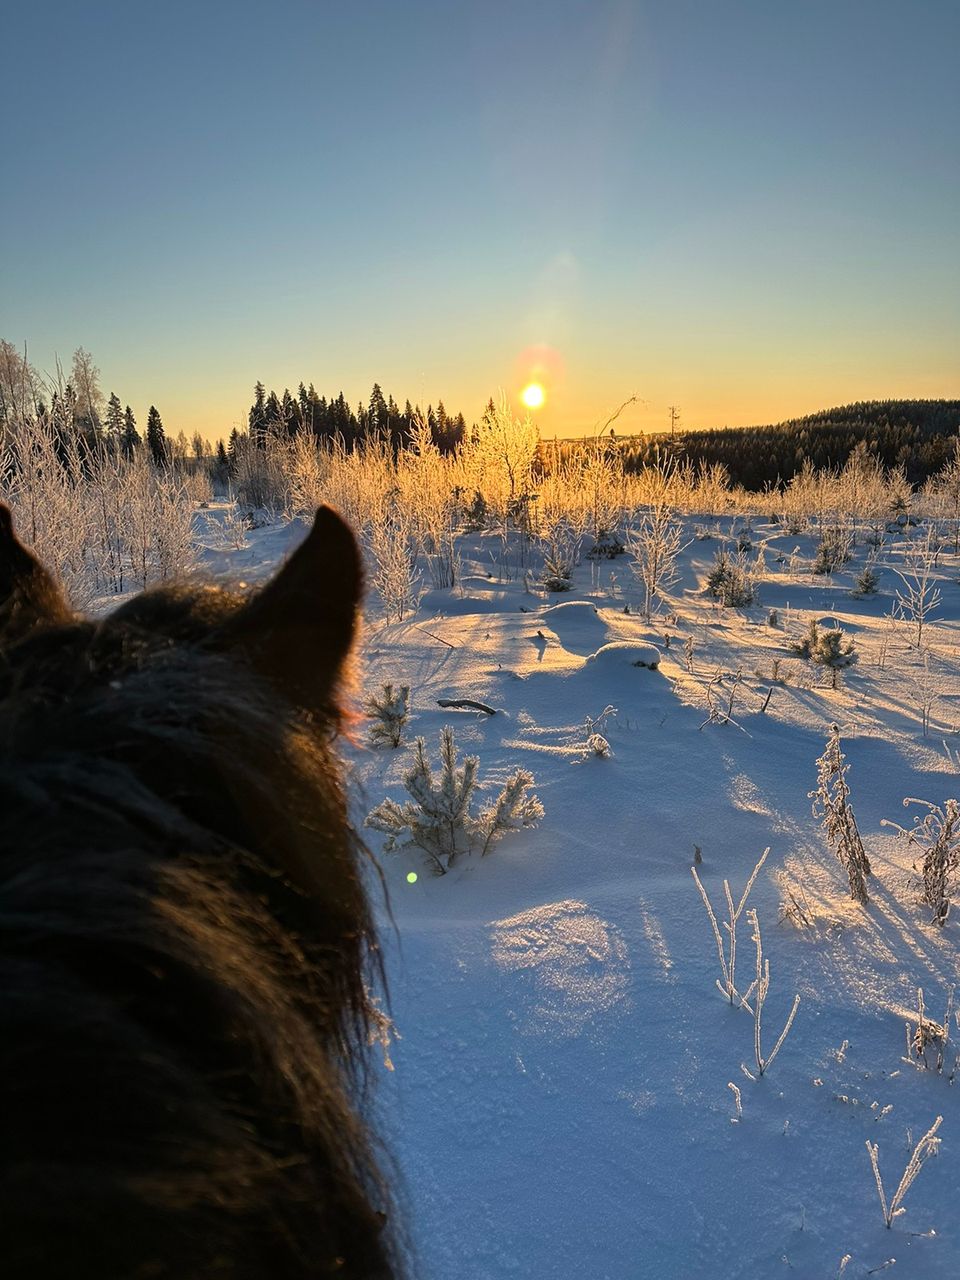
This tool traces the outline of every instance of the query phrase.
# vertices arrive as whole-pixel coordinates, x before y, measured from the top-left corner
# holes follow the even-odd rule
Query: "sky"
[[[672,404],[686,427],[766,423],[860,399],[960,397],[960,5],[954,0],[805,0],[802,4],[755,0],[521,0],[460,3],[456,0],[192,0],[36,0],[6,9],[0,101],[6,126],[0,198],[0,333],[46,371],[80,344],[93,353],[104,383],[143,420],[156,403],[167,429],[218,438],[245,419],[257,379],[279,391],[302,380],[365,402],[375,381],[395,396],[477,417],[488,398],[542,376],[548,397],[538,415],[544,435],[588,433],[633,395],[616,426],[624,432],[666,428]]]

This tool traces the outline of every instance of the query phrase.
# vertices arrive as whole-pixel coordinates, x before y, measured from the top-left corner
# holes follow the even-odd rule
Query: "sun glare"
[[[523,390],[520,397],[523,403],[527,408],[534,409],[542,407],[545,400],[545,392],[542,385],[535,382],[530,382]]]

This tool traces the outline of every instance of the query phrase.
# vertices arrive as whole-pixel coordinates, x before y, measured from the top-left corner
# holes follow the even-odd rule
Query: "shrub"
[[[912,828],[908,830],[886,819],[882,820],[882,825],[892,827],[910,844],[922,853],[923,901],[934,911],[933,922],[941,927],[945,925],[949,911],[952,882],[960,862],[960,803],[955,799],[947,799],[941,807],[923,799],[906,798],[903,802],[904,806],[919,805],[926,811],[916,817]]]
[[[544,557],[543,585],[549,591],[558,592],[571,590],[573,567],[572,559],[560,551],[547,551]]]
[[[706,588],[710,595],[727,606],[736,608],[749,606],[754,603],[756,592],[755,584],[746,569],[741,557],[733,558],[726,552],[722,550],[717,553],[715,562],[706,579]]]
[[[594,559],[614,559],[624,554],[626,549],[625,545],[615,531],[601,527],[597,530],[597,535],[593,546],[588,553],[588,557]]]
[[[866,565],[857,578],[855,590],[853,594],[856,596],[865,596],[877,593],[879,582],[879,578],[870,565]]]
[[[820,817],[828,838],[841,865],[847,872],[851,898],[864,905],[868,900],[865,877],[871,874],[871,867],[863,845],[853,810],[849,803],[850,790],[846,780],[847,766],[841,749],[839,727],[832,724],[825,750],[817,762],[818,769],[817,790],[808,794],[812,800],[814,817]]]
[[[435,875],[445,874],[460,855],[478,848],[482,857],[507,832],[534,826],[543,817],[544,809],[537,796],[527,794],[534,781],[530,773],[519,768],[506,782],[493,805],[477,814],[470,812],[477,783],[478,757],[469,756],[458,766],[453,731],[448,725],[440,734],[441,768],[436,778],[427,759],[424,739],[416,739],[414,764],[402,780],[411,800],[401,805],[388,797],[368,815],[365,825],[386,834],[385,852],[416,847],[426,853]]]
[[[603,732],[606,726],[606,722],[609,717],[617,714],[617,708],[608,704],[596,718],[588,715],[585,720],[585,752],[601,758],[609,758],[613,753],[609,742]]]
[[[366,710],[371,719],[370,736],[375,745],[384,745],[397,749],[402,739],[403,729],[409,717],[409,686],[404,685],[395,690],[392,683],[385,683],[379,693],[370,695],[366,703]]]
[[[833,687],[836,689],[840,670],[858,662],[853,640],[844,638],[844,634],[840,628],[828,628],[821,630],[816,620],[811,620],[807,634],[791,642],[788,646],[791,652],[816,664],[830,668],[833,673]]]
[[[830,574],[848,562],[851,555],[850,545],[851,541],[849,534],[842,529],[829,529],[824,532],[816,550],[812,570],[816,574]]]

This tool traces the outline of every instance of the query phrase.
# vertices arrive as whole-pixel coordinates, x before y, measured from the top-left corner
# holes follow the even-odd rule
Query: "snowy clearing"
[[[725,609],[702,590],[718,549],[737,537],[728,520],[695,538],[691,520],[676,579],[651,622],[639,616],[642,594],[624,558],[574,568],[570,592],[558,596],[505,569],[499,535],[464,535],[458,586],[431,590],[402,622],[386,622],[372,592],[362,662],[362,691],[409,684],[411,715],[398,750],[370,749],[360,728],[350,752],[357,823],[387,796],[403,801],[413,738],[423,736],[434,763],[442,726],[453,725],[460,754],[478,755],[485,802],[517,768],[529,769],[546,813],[538,827],[510,835],[485,858],[465,856],[440,877],[415,850],[381,856],[392,912],[382,917],[396,1037],[380,1094],[381,1128],[398,1165],[421,1277],[482,1280],[505,1276],[628,1278],[864,1277],[883,1267],[900,1277],[960,1274],[960,1235],[953,1217],[960,1156],[954,1046],[947,1043],[943,1071],[907,1060],[905,1021],[915,1030],[918,986],[929,1018],[939,1023],[958,973],[957,920],[937,929],[920,897],[911,851],[881,819],[910,824],[901,800],[956,797],[958,560],[944,550],[933,572],[943,600],[928,621],[922,657],[905,625],[889,621],[905,547],[922,529],[889,536],[880,551],[863,546],[833,575],[810,574],[817,538],[754,521],[750,557],[758,593],[751,608]],[[771,977],[763,1024],[763,1053],[768,1056],[798,995],[797,1019],[768,1072],[756,1079],[753,1016],[718,993],[717,942],[689,870],[694,863],[721,922],[725,877],[736,900],[766,847],[772,850],[746,905],[756,910]],[[854,903],[808,798],[831,723],[839,724],[854,811],[873,867],[867,908]],[[252,531],[246,550],[202,552],[209,569],[258,580],[300,534],[298,523]],[[865,1143],[875,1141],[889,1201],[915,1146],[940,1114],[942,1151],[923,1168],[887,1231]],[[855,641],[857,664],[834,674],[790,653],[813,619]],[[738,923],[738,986],[744,992],[756,973],[751,927],[744,914]],[[587,747],[588,724],[610,707],[601,730],[613,753],[603,759]],[[881,584],[876,595],[851,594],[869,552]],[[495,714],[438,708],[438,699],[477,700]]]

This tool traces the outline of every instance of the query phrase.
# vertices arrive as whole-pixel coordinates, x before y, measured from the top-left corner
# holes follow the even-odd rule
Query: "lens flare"
[[[413,872],[409,872],[406,877],[408,883],[413,884],[417,882],[418,878],[417,873]]]
[[[545,390],[541,383],[534,382],[530,382],[523,390],[520,397],[523,404],[530,409],[536,409],[542,407],[545,401]]]

